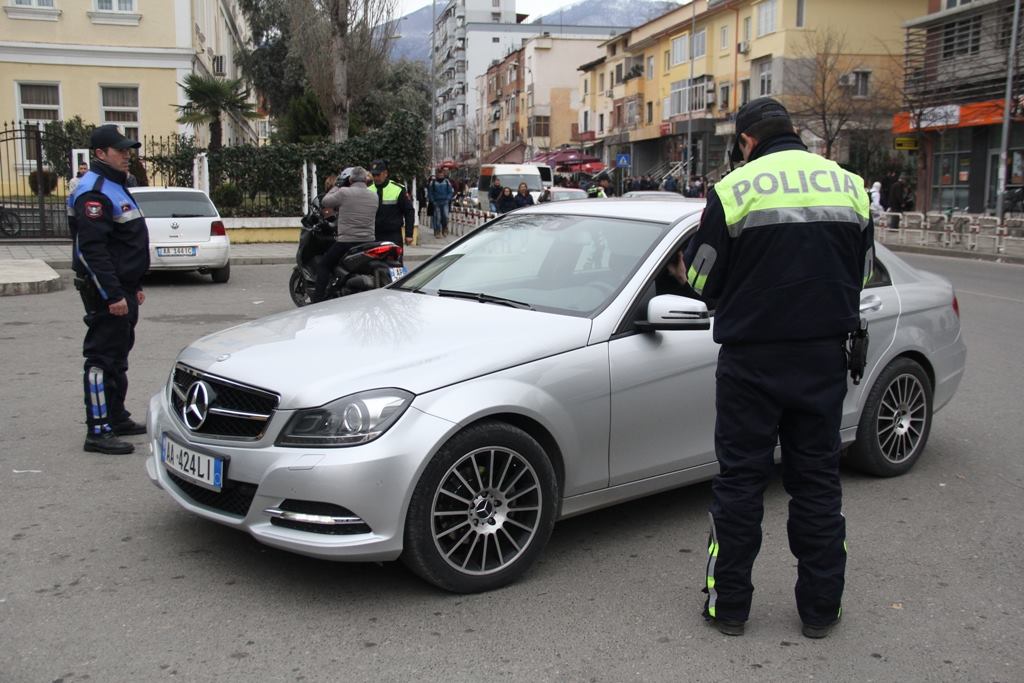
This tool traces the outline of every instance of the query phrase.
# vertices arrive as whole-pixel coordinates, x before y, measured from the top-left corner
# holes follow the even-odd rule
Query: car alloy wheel
[[[512,582],[532,565],[546,544],[553,526],[558,503],[558,486],[551,462],[539,443],[523,430],[505,423],[483,422],[463,430],[442,446],[426,468],[413,494],[407,517],[402,559],[412,570],[433,584],[454,592],[468,593],[493,589]]]
[[[910,470],[923,451],[930,431],[933,399],[930,379],[922,367],[910,358],[898,357],[883,369],[867,395],[858,426],[857,438],[848,451],[849,460],[853,466],[867,473],[884,477],[898,476]]]

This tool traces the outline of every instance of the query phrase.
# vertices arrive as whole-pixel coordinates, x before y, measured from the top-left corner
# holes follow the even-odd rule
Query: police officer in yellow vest
[[[748,162],[716,184],[708,197],[700,228],[672,272],[715,305],[714,340],[721,344],[717,372],[715,444],[721,473],[713,479],[704,617],[726,635],[742,635],[750,610],[753,591],[750,571],[761,544],[763,493],[772,471],[775,445],[781,444],[783,484],[790,497],[788,528],[790,548],[798,561],[796,601],[805,637],[825,638],[840,618],[846,559],[845,526],[838,469],[842,407],[847,388],[845,341],[859,326],[859,294],[871,271],[874,231],[863,179],[808,151],[794,131],[787,109],[771,98],[759,98],[743,106],[737,115],[733,160]]]
[[[397,244],[411,245],[413,241],[415,214],[411,198],[404,186],[389,179],[388,165],[385,160],[377,159],[371,163],[371,174],[373,178],[373,190],[378,194],[379,204],[375,222],[375,239],[391,241]],[[404,223],[404,238],[402,229]]]

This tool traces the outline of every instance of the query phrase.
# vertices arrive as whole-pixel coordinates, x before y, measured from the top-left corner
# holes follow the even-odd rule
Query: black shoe
[[[802,625],[802,634],[806,637],[812,639],[821,639],[827,637],[835,626],[839,623],[840,619],[838,618],[826,625],[820,626],[816,626],[804,623]]]
[[[721,634],[729,636],[743,636],[745,629],[745,622],[723,619],[719,619],[705,615],[704,617],[708,624],[716,628]]]
[[[118,436],[137,435],[145,434],[147,430],[146,426],[136,422],[130,418],[122,422],[113,424],[112,426],[113,434]]]
[[[136,448],[132,444],[121,440],[112,432],[105,432],[99,435],[88,435],[85,440],[83,448],[85,451],[102,453],[113,455],[121,455],[133,453]]]

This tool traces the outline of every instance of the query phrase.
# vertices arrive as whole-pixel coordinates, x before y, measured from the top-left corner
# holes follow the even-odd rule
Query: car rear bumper
[[[229,238],[225,236],[213,236],[206,242],[186,244],[178,243],[150,243],[150,270],[190,270],[222,268],[228,264],[230,257],[230,245]],[[195,256],[157,256],[157,248],[168,247],[181,247],[184,246],[197,246]]]
[[[265,434],[259,441],[243,444],[195,438],[171,412],[164,390],[150,400],[147,424],[151,454],[146,461],[146,471],[153,483],[167,492],[181,507],[203,518],[245,531],[262,543],[296,553],[330,560],[381,561],[396,559],[402,551],[405,513],[423,466],[433,454],[424,450],[424,444],[441,443],[452,424],[411,407],[387,434],[373,442],[357,447],[330,449],[299,449],[274,446],[278,433],[291,415],[291,411],[280,411],[272,417]],[[180,444],[206,454],[226,458],[225,491],[240,482],[253,494],[245,512],[229,513],[208,493],[175,480],[161,460],[162,438],[165,434]],[[368,532],[332,534],[319,527],[317,532],[282,526],[271,511],[280,510],[284,500],[326,503],[343,507],[365,522]]]

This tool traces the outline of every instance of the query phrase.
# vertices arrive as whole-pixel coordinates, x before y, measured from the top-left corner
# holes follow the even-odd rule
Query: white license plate
[[[176,246],[174,247],[157,247],[156,250],[157,256],[165,257],[168,256],[195,256],[197,252],[197,246]]]
[[[190,448],[179,444],[164,433],[162,441],[161,459],[165,467],[179,476],[196,484],[215,491],[220,491],[223,483],[224,459],[197,452]]]
[[[393,267],[389,269],[390,273],[391,281],[395,281],[403,277],[407,274],[407,270],[403,265],[398,267]]]

